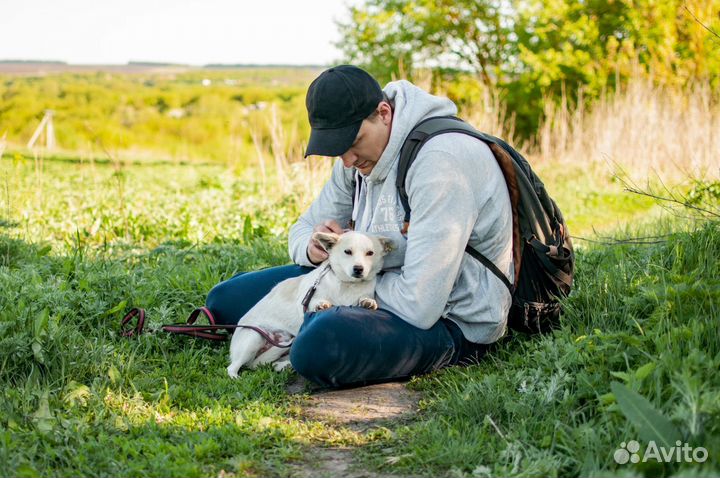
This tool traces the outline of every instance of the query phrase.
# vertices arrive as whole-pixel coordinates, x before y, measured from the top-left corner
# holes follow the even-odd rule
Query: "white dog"
[[[374,293],[377,273],[381,270],[384,256],[392,249],[392,242],[387,238],[370,236],[351,231],[341,235],[317,232],[312,236],[329,254],[329,258],[313,271],[303,276],[288,279],[279,283],[261,300],[239,320],[238,325],[247,325],[257,327],[268,333],[277,342],[290,342],[298,332],[302,323],[305,310],[317,311],[336,306],[360,306],[371,309],[377,309]],[[233,334],[230,346],[230,364],[227,369],[229,376],[235,378],[241,366],[248,365],[251,369],[262,364],[275,362],[273,367],[278,371],[289,365],[288,353],[289,349],[273,346],[256,331],[245,328],[237,328]]]

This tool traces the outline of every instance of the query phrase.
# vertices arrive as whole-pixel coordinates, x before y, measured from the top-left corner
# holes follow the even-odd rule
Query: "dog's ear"
[[[337,242],[339,238],[339,234],[331,233],[315,232],[312,236],[312,240],[316,241],[325,251],[329,253],[331,249]]]
[[[381,245],[383,249],[383,254],[385,255],[389,253],[395,249],[395,247],[394,242],[390,239],[385,237],[379,236],[377,238]]]

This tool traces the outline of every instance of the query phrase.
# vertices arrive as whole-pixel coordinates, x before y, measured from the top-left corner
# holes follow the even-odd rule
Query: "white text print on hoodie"
[[[292,260],[299,265],[312,266],[306,253],[313,227],[331,218],[345,227],[351,218],[356,217],[356,230],[384,236],[393,240],[397,249],[385,257],[384,274],[378,278],[376,294],[379,306],[396,314],[408,323],[423,329],[431,328],[441,316],[457,323],[467,339],[477,343],[492,343],[504,334],[512,297],[504,284],[485,267],[463,250],[468,243],[492,261],[513,281],[512,246],[512,221],[509,195],[500,169],[489,148],[479,140],[459,133],[442,134],[428,141],[420,151],[407,176],[406,183],[412,219],[406,239],[401,233],[404,213],[395,184],[400,149],[406,136],[417,123],[432,116],[456,115],[457,108],[450,100],[430,95],[405,80],[388,83],[384,91],[394,105],[392,128],[388,144],[381,157],[368,176],[359,175],[354,168],[345,168],[340,159],[335,163],[331,178],[309,208],[290,229],[289,250]],[[356,175],[362,183],[361,193],[353,208],[353,179]]]

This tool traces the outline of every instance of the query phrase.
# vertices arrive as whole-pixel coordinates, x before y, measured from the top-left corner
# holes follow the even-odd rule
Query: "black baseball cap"
[[[368,73],[360,68],[349,65],[339,65],[325,71],[311,83],[306,96],[306,104],[311,133],[305,156],[316,155],[333,157],[344,154],[352,145],[357,135],[363,120],[373,113],[383,98],[383,92],[378,82]]]

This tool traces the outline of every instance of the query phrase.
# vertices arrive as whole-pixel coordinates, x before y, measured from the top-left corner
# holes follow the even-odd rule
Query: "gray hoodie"
[[[311,206],[289,230],[289,253],[296,264],[311,266],[306,251],[314,225],[333,218],[344,227],[352,217],[356,219],[355,230],[388,237],[395,243],[396,249],[385,258],[383,275],[378,278],[376,298],[380,307],[396,314],[409,323],[423,329],[431,328],[441,316],[457,323],[467,339],[477,343],[492,343],[504,335],[511,298],[509,291],[497,277],[463,250],[468,243],[492,261],[513,281],[512,244],[512,221],[509,195],[500,169],[489,148],[481,141],[459,133],[442,134],[428,141],[420,151],[407,176],[406,184],[411,210],[410,227],[406,238],[401,234],[404,212],[395,184],[400,149],[406,136],[417,122],[432,116],[455,115],[458,109],[449,99],[433,96],[405,80],[389,83],[384,90],[394,106],[391,134],[383,154],[368,176],[361,175],[353,168],[345,168],[340,159],[335,163],[331,177]],[[353,209],[353,177],[364,183]]]

